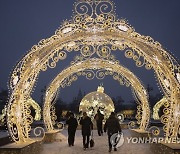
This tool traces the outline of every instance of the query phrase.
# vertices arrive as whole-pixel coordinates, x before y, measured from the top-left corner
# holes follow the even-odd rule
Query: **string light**
[[[125,20],[117,20],[114,11],[114,4],[109,0],[104,1],[95,0],[89,1],[83,0],[75,3],[74,15],[70,21],[64,21],[64,23],[55,33],[52,37],[41,40],[38,44],[33,46],[29,52],[18,62],[11,75],[10,81],[8,85],[10,92],[10,96],[7,111],[7,124],[9,132],[13,140],[18,143],[26,142],[29,138],[30,125],[33,120],[27,105],[27,102],[32,92],[38,76],[41,71],[45,71],[49,68],[55,68],[58,61],[66,59],[67,55],[67,51],[69,52],[74,50],[79,51],[84,58],[88,59],[95,55],[102,59],[111,60],[111,54],[116,48],[126,50],[125,55],[127,58],[131,58],[135,61],[137,66],[140,67],[145,66],[146,69],[154,69],[158,81],[164,94],[171,103],[176,106],[170,105],[170,110],[169,115],[164,116],[161,120],[166,122],[164,129],[167,137],[175,137],[179,134],[176,128],[180,125],[175,119],[175,115],[173,112],[179,103],[180,85],[176,74],[180,73],[180,67],[175,58],[165,50],[164,50],[159,42],[155,41],[149,36],[143,36],[136,32],[133,27],[128,24]],[[147,116],[143,113],[149,113],[145,110],[150,107],[142,105],[143,111],[142,122]],[[88,29],[94,27],[94,26],[102,31],[88,31]],[[21,110],[19,113],[20,119],[16,118],[16,110],[17,108]],[[138,91],[137,95],[141,96],[145,94]],[[124,39],[122,43],[115,44],[114,42],[121,41]],[[29,87],[23,85],[29,81]],[[96,41],[91,40],[88,38],[96,38]],[[158,66],[158,60],[163,60]],[[142,125],[142,128],[146,128],[146,125]],[[106,68],[107,64],[102,67]],[[138,88],[137,84],[133,85]],[[171,117],[173,118],[166,118]]]
[[[147,127],[149,122],[150,114],[147,91],[146,90],[139,79],[129,70],[118,63],[116,59],[112,60],[111,61],[98,58],[90,58],[92,59],[78,61],[74,62],[68,67],[59,73],[52,81],[47,88],[44,100],[43,114],[44,122],[46,129],[50,132],[54,130],[53,124],[56,124],[55,120],[57,119],[52,115],[55,115],[55,110],[51,110],[50,107],[53,107],[51,103],[54,99],[59,88],[64,88],[67,86],[71,86],[72,82],[77,80],[79,76],[84,76],[89,80],[91,80],[95,78],[100,79],[104,79],[105,76],[109,75],[113,77],[113,79],[119,81],[121,85],[126,85],[127,87],[131,86],[138,95],[137,96],[137,100],[141,100],[139,104],[144,104],[143,106],[138,109],[137,116],[136,115],[139,125],[140,123],[140,129],[145,130]],[[98,87],[98,92],[92,93],[90,93],[90,99],[88,94],[88,99],[83,99],[81,103],[85,105],[80,105],[80,110],[85,111],[89,110],[89,116],[90,114],[92,118],[93,117],[95,113],[93,112],[92,114],[92,109],[90,104],[95,104],[92,106],[95,106],[100,103],[94,98],[94,95],[98,95],[97,97],[101,99],[100,94],[104,92],[104,91],[103,87]],[[113,106],[114,105],[109,106],[108,104],[109,111],[106,117],[108,117],[110,112],[114,111]],[[81,58],[76,58],[79,59]],[[144,116],[143,118],[141,117]]]

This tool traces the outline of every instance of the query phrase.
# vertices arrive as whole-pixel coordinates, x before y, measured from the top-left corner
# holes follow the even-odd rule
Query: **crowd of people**
[[[106,131],[108,136],[109,152],[111,152],[113,147],[115,152],[116,150],[117,152],[116,144],[112,145],[111,140],[112,135],[116,134],[117,133],[121,133],[121,128],[119,122],[119,121],[116,117],[115,113],[113,111],[106,121],[104,127],[104,131],[106,134]],[[83,142],[83,149],[85,150],[89,148],[91,142],[90,141],[90,136],[92,140],[93,133],[93,124],[91,119],[87,114],[86,112],[83,112],[83,115],[81,119],[80,118],[80,123],[82,132]],[[68,126],[68,143],[70,147],[73,146],[74,146],[76,129],[77,129],[78,125],[78,122],[73,113],[70,113],[70,115],[66,123]],[[103,124],[104,116],[98,109],[97,113],[94,118],[96,121],[97,128],[98,134],[99,136],[103,136]]]

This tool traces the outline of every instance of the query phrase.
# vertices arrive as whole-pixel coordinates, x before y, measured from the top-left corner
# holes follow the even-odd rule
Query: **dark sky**
[[[14,1],[10,0],[0,0],[0,54],[1,52],[0,61],[0,88],[7,89],[7,83],[10,73],[15,65],[22,57],[33,45],[38,43],[41,39],[49,37],[54,34],[54,32],[61,24],[66,19],[71,19],[74,0],[31,0],[27,1],[23,0]],[[114,0],[116,7],[116,13],[119,18],[124,18],[141,34],[150,36],[161,43],[167,50],[174,54],[178,60],[180,56],[179,34],[180,36],[180,0],[127,0]],[[97,86],[102,82],[104,83],[106,93],[114,97],[120,95],[128,102],[129,100],[133,99],[130,89],[119,85],[118,82],[113,80],[112,77],[108,77],[104,80],[101,81],[96,79],[89,81],[81,77],[78,81],[73,83],[72,86],[61,90],[60,97],[69,102],[76,95],[81,87],[82,91],[90,92],[96,90]],[[134,72],[142,81],[146,86],[149,82],[154,87],[155,93],[159,91],[154,76],[153,71],[148,71],[143,68],[137,68],[132,60],[126,59],[122,51],[120,54],[116,55],[122,64]],[[46,72],[41,73],[36,89],[32,97],[39,101],[40,94],[40,90],[43,86],[48,84],[65,66],[68,66],[69,62],[72,60],[73,54],[63,62],[58,63],[57,69],[50,69]]]

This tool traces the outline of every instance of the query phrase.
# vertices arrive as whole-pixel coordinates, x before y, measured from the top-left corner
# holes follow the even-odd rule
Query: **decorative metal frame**
[[[80,52],[83,57],[88,58],[96,54],[99,57],[103,59],[109,59],[112,51],[113,52],[118,49],[121,50],[126,50],[125,53],[126,57],[134,59],[138,67],[144,66],[148,69],[153,69],[164,94],[170,102],[168,107],[169,113],[164,115],[161,119],[165,124],[164,130],[166,133],[166,137],[176,137],[179,133],[180,122],[176,119],[180,117],[178,108],[180,101],[180,66],[173,56],[170,55],[167,51],[163,49],[160,43],[155,41],[149,36],[143,36],[138,33],[124,20],[118,20],[115,15],[113,3],[109,0],[80,0],[75,3],[74,15],[72,20],[64,22],[62,26],[55,33],[52,37],[42,40],[29,51],[16,66],[13,71],[9,83],[9,87],[11,91],[7,111],[7,125],[13,140],[18,143],[29,141],[29,136],[30,124],[32,117],[30,118],[26,101],[30,96],[33,90],[34,85],[41,71],[46,71],[48,67],[55,68],[56,64],[59,60],[64,60],[67,56],[67,52],[75,51]],[[17,110],[20,111],[17,119]]]
[[[38,103],[37,103],[31,98],[29,98],[26,103],[30,106],[28,107],[32,106],[35,111],[35,115],[34,120],[37,121],[41,119],[41,108]]]
[[[46,129],[50,132],[54,130],[53,124],[54,125],[55,124],[56,116],[55,112],[54,107],[51,103],[56,95],[60,87],[61,88],[65,88],[66,86],[70,86],[72,82],[77,80],[79,76],[86,76],[87,80],[91,80],[96,77],[98,79],[102,79],[106,76],[109,75],[113,76],[113,79],[118,81],[122,85],[126,85],[127,87],[131,87],[135,93],[136,93],[139,101],[138,102],[138,108],[136,117],[140,126],[139,128],[142,130],[146,130],[149,124],[150,112],[148,100],[148,95],[146,90],[140,81],[132,72],[115,61],[111,61],[98,58],[91,58],[84,61],[81,61],[74,64],[60,72],[52,81],[47,88],[44,100],[43,114],[44,122]],[[97,72],[93,71],[97,70]]]
[[[158,111],[159,113],[160,108],[164,105],[166,107],[168,107],[168,103],[169,104],[166,98],[167,97],[164,97],[154,105],[153,110],[153,119],[158,120],[160,119],[159,115]],[[163,110],[166,111],[167,111],[167,109]]]
[[[6,114],[7,110],[6,105],[2,110],[0,116],[0,124],[4,124],[6,119],[6,117],[5,119],[7,112]]]

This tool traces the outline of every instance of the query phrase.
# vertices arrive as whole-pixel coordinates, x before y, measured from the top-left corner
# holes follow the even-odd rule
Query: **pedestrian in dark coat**
[[[83,147],[85,151],[87,147],[88,149],[89,147],[89,143],[91,132],[92,129],[93,131],[93,124],[90,117],[88,117],[86,111],[85,113],[84,111],[83,116],[80,121],[80,124],[82,125],[82,129],[83,143]]]
[[[103,132],[102,123],[104,119],[104,115],[102,114],[101,114],[100,110],[98,110],[96,116],[95,114],[95,118],[97,126],[98,134],[99,136],[103,135]]]
[[[116,117],[114,112],[112,112],[110,116],[107,120],[104,126],[104,132],[108,131],[107,132],[108,136],[109,150],[110,153],[112,149],[111,139],[110,141],[112,135],[116,134],[117,133],[121,133],[121,128],[119,122],[119,121]],[[114,151],[117,151],[116,145],[112,145],[114,146]]]
[[[66,122],[67,125],[68,123],[68,142],[69,146],[74,146],[75,135],[78,124],[77,119],[75,118],[73,113],[70,113],[70,117],[69,118]]]

